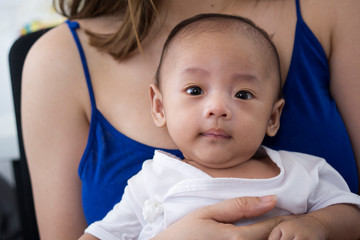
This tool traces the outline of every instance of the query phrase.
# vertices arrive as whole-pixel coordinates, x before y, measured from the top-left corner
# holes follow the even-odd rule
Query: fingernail
[[[267,195],[269,196],[265,196],[259,197],[259,201],[262,203],[267,203],[271,202],[276,201],[277,197],[276,195]]]

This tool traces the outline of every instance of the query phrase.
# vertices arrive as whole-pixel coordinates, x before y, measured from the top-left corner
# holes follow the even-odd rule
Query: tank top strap
[[[303,20],[301,12],[300,4],[300,0],[295,0],[296,4],[296,9],[297,17],[298,21],[303,22]]]
[[[71,32],[78,49],[78,50],[81,60],[86,81],[90,98],[91,104],[91,106],[93,110],[96,109],[96,105],[95,98],[90,75],[86,59],[85,54],[80,41],[77,33],[76,30],[77,29],[80,27],[78,22],[74,21],[66,20],[66,22]]]

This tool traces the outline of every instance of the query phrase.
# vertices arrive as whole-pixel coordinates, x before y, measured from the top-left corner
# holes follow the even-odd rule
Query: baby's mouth
[[[213,129],[215,128],[211,129],[201,133],[200,135],[205,137],[217,139],[228,139],[232,137],[225,131],[221,129]]]

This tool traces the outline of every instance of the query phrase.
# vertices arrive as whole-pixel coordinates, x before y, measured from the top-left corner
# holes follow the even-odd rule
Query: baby
[[[248,224],[267,219],[274,216],[305,213],[339,203],[360,205],[360,197],[351,193],[342,177],[323,159],[306,154],[284,151],[275,151],[261,145],[265,135],[274,136],[279,130],[281,113],[284,103],[281,92],[282,83],[280,75],[280,67],[278,54],[268,34],[248,20],[241,17],[218,14],[201,14],[182,22],[173,29],[165,43],[154,83],[150,87],[153,120],[158,127],[166,127],[173,141],[183,154],[184,158],[180,159],[163,151],[156,151],[152,160],[145,161],[142,170],[129,180],[122,199],[104,219],[89,226],[83,239],[96,237],[102,239],[150,239],[176,221],[196,209],[234,197],[277,195],[276,207],[265,215],[240,221],[235,224]]]

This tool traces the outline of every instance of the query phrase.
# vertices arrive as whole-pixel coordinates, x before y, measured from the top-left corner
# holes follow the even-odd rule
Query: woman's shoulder
[[[43,56],[38,60],[42,60],[46,62],[50,58],[57,58],[66,61],[62,64],[67,64],[71,66],[71,60],[78,60],[74,57],[74,53],[77,52],[76,44],[70,30],[69,26],[65,22],[50,30],[38,39],[32,47],[29,53],[29,56],[32,57],[35,55],[39,55]],[[85,19],[76,20],[72,20],[80,25],[76,30],[76,32],[85,51],[89,47],[88,42],[89,42],[88,38],[89,36],[85,33],[88,31],[95,33],[103,34],[110,33],[116,31],[119,22],[112,17],[106,16],[101,17]]]
[[[360,17],[360,15],[355,13],[359,11],[360,1],[356,0],[347,0],[343,1],[333,0],[299,0],[300,10],[301,14],[303,18],[306,23],[310,28],[320,42],[329,58],[331,54],[334,46],[333,39],[334,33],[338,32],[347,27],[346,22],[350,23],[350,21],[357,21]]]
[[[23,70],[22,83],[24,92],[33,96],[47,93],[49,95],[51,92],[51,98],[55,99],[57,97],[62,95],[58,93],[67,93],[67,96],[70,97],[69,89],[76,89],[76,91],[70,91],[74,96],[79,95],[80,91],[86,90],[86,84],[83,78],[83,73],[80,59],[77,55],[76,45],[71,35],[71,33],[66,23],[63,23],[50,30],[43,35],[34,43],[26,57]]]
[[[74,51],[76,46],[74,41],[71,36],[71,32],[65,23],[55,27],[44,34],[34,43],[29,52],[26,58],[25,64],[25,68],[30,65],[32,69],[36,69],[40,68],[48,71],[54,69],[59,69],[59,62],[63,66],[71,67],[74,60]]]
[[[301,13],[305,21],[309,22],[316,27],[321,28],[324,30],[332,31],[338,27],[345,22],[348,22],[348,24],[359,19],[360,15],[355,13],[358,13],[360,6],[360,1],[356,0],[346,0],[342,1],[334,0],[299,0]]]

